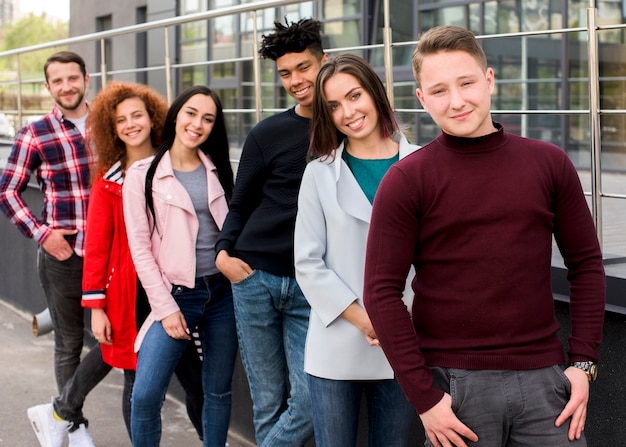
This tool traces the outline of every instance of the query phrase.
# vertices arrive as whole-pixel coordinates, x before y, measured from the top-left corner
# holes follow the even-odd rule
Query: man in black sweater
[[[320,67],[328,57],[323,51],[321,43],[321,23],[311,18],[285,25],[276,21],[274,33],[264,36],[259,52],[262,57],[274,60],[284,88],[297,102],[295,107],[261,121],[251,130],[244,144],[229,213],[215,247],[217,268],[232,282],[238,336],[242,361],[248,378],[253,405],[256,440],[260,447],[276,446],[295,447],[304,445],[313,435],[307,379],[304,373],[304,349],[310,308],[295,279],[293,252],[293,235],[300,182],[306,164],[315,80]]]

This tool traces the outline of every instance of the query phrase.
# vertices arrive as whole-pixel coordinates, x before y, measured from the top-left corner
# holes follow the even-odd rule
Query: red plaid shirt
[[[42,119],[23,128],[17,134],[0,182],[0,209],[25,236],[34,239],[40,244],[50,235],[52,229],[78,229],[78,235],[66,237],[77,255],[84,256],[84,234],[87,212],[90,167],[93,156],[79,130],[65,118],[56,106]],[[22,197],[22,193],[26,188],[33,173],[36,173],[36,178],[43,195],[44,203],[40,218],[34,215]]]

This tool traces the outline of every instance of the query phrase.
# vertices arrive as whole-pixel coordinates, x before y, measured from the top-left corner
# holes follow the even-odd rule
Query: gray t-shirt
[[[203,164],[201,163],[195,170],[187,172],[174,170],[175,176],[187,191],[193,204],[199,224],[198,233],[196,243],[196,277],[217,274],[218,270],[215,265],[215,244],[219,231],[208,206],[207,174]]]

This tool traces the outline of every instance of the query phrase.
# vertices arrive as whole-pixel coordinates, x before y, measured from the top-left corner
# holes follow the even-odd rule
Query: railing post
[[[392,46],[392,31],[390,26],[389,7],[389,0],[384,0],[383,12],[384,14],[383,40],[384,48],[385,81],[387,96],[393,108],[394,102],[393,75]]]
[[[253,10],[253,70],[254,78],[255,100],[255,110],[256,122],[260,122],[261,118],[262,105],[261,90],[260,60],[260,56],[257,49],[258,36],[257,21],[257,10]]]
[[[601,196],[602,192],[601,183],[600,119],[599,88],[598,34],[597,26],[596,22],[597,18],[597,10],[594,5],[594,0],[590,0],[590,4],[587,11],[588,41],[589,86],[590,104],[589,111],[590,115],[591,187],[591,209],[593,218],[596,226],[596,230],[601,248],[603,241],[602,215]]]
[[[101,39],[100,40],[100,51],[101,55],[100,60],[100,67],[102,87],[103,88],[105,87],[107,82],[106,75],[106,51],[105,53],[106,46],[105,42],[106,40],[107,39],[103,38]]]
[[[22,101],[21,94],[22,87],[21,78],[21,70],[20,55],[19,52],[16,56],[17,61],[16,65],[17,71],[17,84],[16,82],[17,90],[17,113],[18,111],[17,118],[18,122],[17,122],[15,127],[18,129],[22,127],[23,119]]]
[[[169,27],[165,26],[164,29],[164,42],[165,52],[164,61],[165,73],[166,93],[166,97],[169,106],[172,101],[172,93],[171,70],[171,63],[169,51]]]

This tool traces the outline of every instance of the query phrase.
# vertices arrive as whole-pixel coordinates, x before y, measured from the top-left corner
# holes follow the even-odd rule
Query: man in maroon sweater
[[[467,442],[484,447],[511,446],[586,446],[583,433],[590,382],[595,378],[605,305],[605,279],[599,243],[577,173],[564,151],[554,145],[509,134],[490,118],[490,97],[494,89],[494,74],[478,41],[464,28],[448,26],[431,29],[421,37],[412,59],[419,101],[444,132],[434,141],[392,166],[380,185],[374,204],[367,249],[364,301],[379,340],[410,402],[420,414],[430,445],[466,447]],[[569,271],[572,332],[566,359],[559,339],[550,281],[552,236],[558,245]],[[418,273],[413,283],[415,298],[411,315],[401,300],[404,281],[412,263]]]

